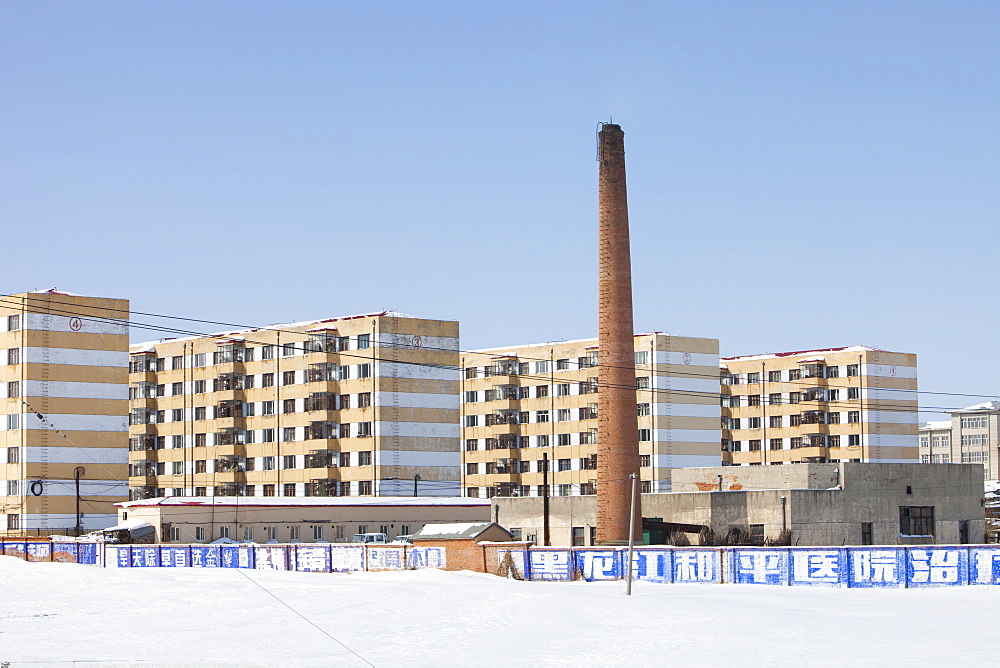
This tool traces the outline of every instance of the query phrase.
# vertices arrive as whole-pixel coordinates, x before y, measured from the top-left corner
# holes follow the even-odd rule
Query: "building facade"
[[[840,461],[894,463],[918,462],[917,377],[916,356],[860,346],[726,358],[721,363],[723,465],[744,465],[836,462]]]
[[[129,434],[131,499],[166,496],[216,496],[293,497],[413,495],[458,495],[459,487],[458,323],[383,312],[134,345],[131,352]]]
[[[800,464],[780,468],[728,467],[678,470],[675,474],[673,493],[643,495],[642,505],[645,527],[657,527],[666,522],[681,526],[691,544],[700,544],[703,528],[711,530],[714,545],[733,544],[732,534],[740,531],[756,545],[785,535],[792,546],[963,544],[984,541],[985,524],[981,481],[977,467],[969,465],[925,466],[918,464],[869,464],[850,463]],[[596,508],[593,497],[550,499],[549,521],[552,546],[593,545]],[[541,499],[493,498],[494,518],[515,535],[540,544],[544,525]]]
[[[95,530],[114,524],[116,515],[113,503],[127,499],[128,323],[129,301],[73,295],[52,290],[0,297],[0,377],[3,406],[0,417],[0,443],[3,449],[0,464],[0,532],[7,535],[57,533]]]
[[[490,503],[484,499],[415,497],[263,498],[219,497],[200,498],[180,497],[145,499],[119,504],[119,522],[147,522],[155,529],[155,543],[201,543],[224,539],[261,543],[274,542],[350,542],[354,534],[383,533],[390,539],[415,533],[428,524],[448,522],[487,522],[490,516]]]
[[[1000,480],[1000,459],[997,446],[1000,442],[1000,401],[988,401],[950,413],[950,420],[928,422],[920,427],[920,457],[922,463],[977,463],[983,466],[985,479]]]
[[[548,483],[551,496],[592,495],[596,490],[597,434],[598,348],[596,338],[480,350],[465,354],[462,360],[462,484],[465,496],[543,496],[544,465],[548,460]],[[639,424],[641,490],[648,492],[670,491],[671,471],[684,466],[719,466],[718,340],[653,333],[635,336],[636,408]]]

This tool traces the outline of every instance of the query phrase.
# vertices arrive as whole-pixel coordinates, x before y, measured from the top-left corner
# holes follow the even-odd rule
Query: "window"
[[[849,377],[854,377],[859,376],[859,364],[849,364],[846,368],[846,375]]]
[[[769,427],[774,428],[779,428],[783,426],[783,416],[769,416]]]
[[[779,438],[769,439],[769,450],[781,450],[783,443],[783,439]]]
[[[313,531],[313,541],[321,541],[323,538],[323,529],[322,525],[315,525],[312,527]]]
[[[556,396],[570,396],[570,384],[566,383],[556,384]]]
[[[538,435],[537,438],[536,446],[540,448],[549,447],[549,435]]]
[[[789,392],[789,404],[794,404],[801,403],[801,393],[797,392]]]
[[[826,396],[826,400],[830,402],[834,402],[839,401],[839,389],[832,389],[827,391]]]
[[[274,373],[263,373],[262,376],[262,380],[261,387],[265,388],[274,386]]]
[[[363,496],[372,495],[372,481],[359,481],[358,486],[358,493]]]
[[[19,454],[19,447],[15,446],[7,447],[7,456],[6,460],[8,464],[15,464],[19,463],[20,459]]]
[[[832,435],[828,436],[828,440],[827,445],[831,448],[840,448],[840,443],[841,437],[838,435]]]
[[[984,463],[988,461],[986,452],[961,452],[961,459],[962,463]]]
[[[585,546],[585,527],[572,527],[572,546]]]
[[[650,403],[641,403],[637,405],[637,416],[650,416]]]
[[[549,423],[549,410],[541,410],[536,412],[536,423]]]
[[[652,433],[650,429],[638,429],[638,440],[641,442],[646,442],[651,441],[651,433]]]
[[[195,460],[195,473],[207,473],[207,467],[206,460]]]
[[[272,429],[265,429],[261,430],[261,442],[263,443],[274,442],[275,438],[275,431],[272,427]]]
[[[752,372],[747,374],[747,384],[759,384],[761,375],[759,372]]]
[[[647,377],[636,377],[636,389],[641,390],[650,388],[650,377],[646,376]]]
[[[781,370],[776,370],[774,371],[768,371],[768,382],[781,382]]]
[[[968,417],[961,417],[961,428],[988,428],[988,416],[970,416]]]
[[[300,540],[300,526],[296,525],[289,527],[289,539],[292,541]],[[294,490],[292,495],[286,495],[287,496],[294,496]]]
[[[7,364],[19,364],[20,358],[20,348],[13,348],[7,350]]]
[[[357,437],[372,437],[372,422],[361,422],[357,424]]]
[[[367,466],[371,465],[372,459],[372,451],[362,451],[358,453],[358,466]]]
[[[19,480],[6,480],[6,495],[11,496],[19,496]]]
[[[263,401],[261,404],[261,414],[265,416],[274,415],[275,411],[275,401]]]
[[[756,407],[761,405],[761,395],[747,395],[747,401],[748,399],[747,405],[752,407]]]
[[[761,428],[761,417],[751,417],[747,419],[747,429],[757,429]]]
[[[571,420],[571,409],[557,409],[557,419],[556,421],[560,422],[567,421]]]
[[[474,427],[478,426],[478,415],[466,415],[465,418],[465,427]]]
[[[357,338],[357,349],[366,349],[370,347],[371,338],[371,334],[360,334]]]
[[[545,398],[549,396],[549,385],[540,385],[536,387],[536,398]]]
[[[179,475],[183,474],[183,462],[179,461],[175,461],[171,463],[171,471],[172,475]]]
[[[826,378],[835,378],[839,377],[839,366],[828,366],[826,370]]]
[[[195,537],[196,541],[203,542],[205,539],[205,527],[201,526],[197,526],[195,529]]]
[[[557,459],[557,471],[567,471],[571,470],[571,461],[568,457],[564,459]]]
[[[193,394],[199,394],[206,393],[206,380],[195,380],[193,384]]]
[[[358,374],[357,378],[367,378],[371,377],[371,364],[367,363],[357,365]]]
[[[558,446],[568,446],[572,444],[571,439],[571,434],[558,434]]]
[[[294,356],[296,347],[294,343],[286,343],[281,345],[281,355],[284,357]]]
[[[20,422],[20,414],[17,413],[13,414],[8,414],[6,417],[6,430],[16,430],[20,428],[19,424]]]
[[[466,439],[465,446],[466,451],[475,451],[479,449],[478,439]]]
[[[226,526],[220,526],[219,529],[219,538],[230,538],[230,527]]]
[[[286,371],[282,373],[282,385],[291,385],[295,384],[295,371]]]
[[[796,368],[797,369],[788,369],[788,381],[795,381],[800,380],[801,376],[801,370]]]
[[[651,455],[640,455],[639,458],[640,467],[647,467],[651,466]]]
[[[179,409],[171,409],[171,422],[178,422],[183,421],[183,410],[178,408]]]
[[[768,395],[768,405],[782,405],[782,395],[779,393],[772,393]]]
[[[900,530],[900,536],[934,536],[934,507],[930,506],[899,506]]]
[[[830,412],[826,414],[826,424],[838,424],[842,421],[840,419],[842,415],[838,412]]]
[[[860,411],[848,411],[848,416],[847,423],[860,423]]]
[[[288,414],[289,413],[294,413],[296,410],[296,399],[286,399],[282,401],[282,413]]]
[[[20,325],[20,315],[11,315],[7,317],[7,331],[15,331],[20,330],[21,326]]]
[[[861,446],[861,439],[860,435],[854,434],[848,436],[848,447],[855,446]]]
[[[205,420],[207,415],[206,411],[206,407],[195,407],[194,412],[194,418],[197,422],[197,420]]]
[[[203,367],[207,366],[207,357],[205,353],[197,353],[193,355],[193,366],[197,368]]]
[[[478,475],[478,463],[473,462],[466,464],[466,475]]]
[[[850,400],[859,399],[860,395],[860,388],[851,387],[853,388],[848,388],[847,394],[847,398]]]
[[[349,423],[343,423],[339,425],[339,438],[351,438],[351,428]]]
[[[7,530],[20,530],[19,514],[15,513],[8,513],[7,518]]]
[[[471,498],[479,498],[479,491],[478,487],[467,487],[465,491],[466,491],[466,497]]]
[[[7,383],[8,393],[8,398],[16,398],[20,396],[20,381],[11,381]]]
[[[570,359],[557,359],[556,362],[556,371],[564,370],[568,370],[570,367]]]
[[[474,403],[478,402],[478,391],[473,390],[471,391],[465,391],[465,403]]]
[[[761,451],[761,440],[757,439],[758,440],[749,440],[749,451]]]
[[[295,483],[286,483],[282,485],[282,496],[289,497],[294,497],[296,494],[296,487]]]

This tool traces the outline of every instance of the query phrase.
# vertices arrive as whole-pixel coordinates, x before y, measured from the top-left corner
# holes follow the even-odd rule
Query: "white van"
[[[354,534],[351,543],[374,544],[387,544],[387,536],[383,533],[366,533],[362,534]]]

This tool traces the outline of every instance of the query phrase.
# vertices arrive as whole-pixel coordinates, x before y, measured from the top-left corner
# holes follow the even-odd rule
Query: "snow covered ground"
[[[375,573],[330,574],[226,569],[106,569],[73,564],[31,563],[0,556],[0,660],[16,666],[78,661],[91,665],[141,663],[174,664],[446,666],[495,665],[818,665],[951,665],[983,663],[993,658],[1000,621],[1000,587],[978,586],[918,590],[829,589],[743,585],[678,585],[635,583],[633,597],[624,597],[624,582],[530,583],[504,580],[488,575],[430,570]]]

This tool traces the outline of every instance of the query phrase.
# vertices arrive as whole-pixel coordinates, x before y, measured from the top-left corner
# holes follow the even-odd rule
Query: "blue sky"
[[[724,356],[859,344],[919,354],[921,390],[976,394],[999,393],[995,302],[1000,98],[1000,4],[993,2],[364,2],[64,2],[5,0],[0,6],[0,207],[5,248],[3,293],[46,288],[131,299],[134,310],[257,325],[384,309],[461,321],[465,348],[594,336],[596,329],[596,123],[613,117],[626,132],[637,329],[719,338]],[[965,406],[977,398],[924,395],[925,406]],[[136,329],[136,340],[159,336]]]

